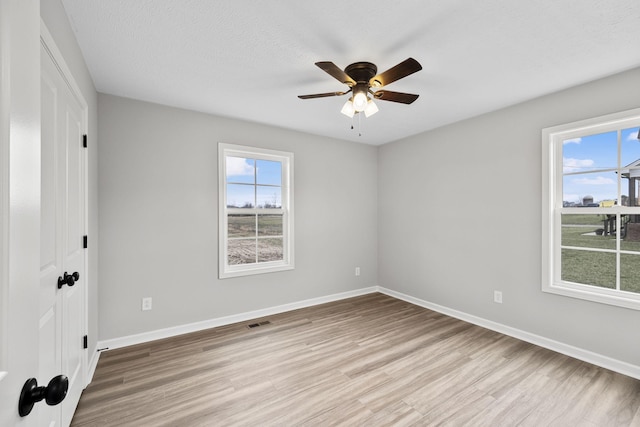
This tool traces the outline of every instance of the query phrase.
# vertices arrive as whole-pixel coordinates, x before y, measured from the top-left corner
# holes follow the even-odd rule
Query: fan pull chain
[[[358,117],[358,121],[357,125],[358,129],[358,136],[361,137],[362,135],[362,114],[358,112],[353,116],[352,117],[352,122],[350,126],[351,131],[352,130],[356,129],[354,127],[354,117],[356,116]]]

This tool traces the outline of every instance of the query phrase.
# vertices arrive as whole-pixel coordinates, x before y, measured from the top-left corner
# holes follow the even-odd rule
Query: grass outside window
[[[616,253],[597,251],[601,249],[615,251],[617,235],[599,235],[597,231],[603,228],[603,221],[607,220],[607,215],[575,214],[563,214],[562,219],[562,227],[561,240],[563,248],[561,254],[562,280],[571,282],[612,289],[616,289]],[[620,251],[638,252],[636,254],[620,253],[620,289],[627,292],[640,293],[640,242],[622,240],[620,240]],[[583,250],[569,249],[565,247],[583,248],[596,250]]]

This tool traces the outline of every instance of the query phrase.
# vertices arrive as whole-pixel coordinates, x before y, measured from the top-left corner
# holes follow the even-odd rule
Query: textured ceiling
[[[457,0],[349,1],[327,0],[311,2],[294,0],[62,0],[98,91],[106,93],[282,127],[320,135],[378,145],[628,69],[640,66],[640,0]],[[340,91],[346,87],[313,64],[319,61],[332,61],[341,68],[358,61],[374,62],[382,72],[411,56],[419,61],[424,70],[386,86],[388,90],[421,94],[411,106],[377,100],[380,111],[370,118],[361,117],[360,131],[349,129],[353,121],[339,113],[347,97],[300,100],[296,95]]]

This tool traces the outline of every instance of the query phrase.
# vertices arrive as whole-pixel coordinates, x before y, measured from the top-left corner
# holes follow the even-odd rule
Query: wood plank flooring
[[[381,294],[372,294],[258,319],[271,323],[249,329],[246,323],[230,325],[102,353],[92,384],[83,393],[72,426],[397,426],[640,426],[640,381]]]

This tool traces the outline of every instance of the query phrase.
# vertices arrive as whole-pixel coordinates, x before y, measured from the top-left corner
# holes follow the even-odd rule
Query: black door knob
[[[63,375],[58,375],[51,380],[46,387],[42,386],[38,387],[36,378],[31,378],[26,381],[21,392],[19,402],[19,415],[23,417],[29,414],[33,408],[34,404],[44,399],[47,404],[51,406],[56,405],[63,401],[66,396],[68,389],[68,378]]]
[[[66,272],[65,271],[62,277],[61,275],[58,279],[58,289],[61,289],[63,285],[67,284],[69,286],[74,286],[75,282],[80,279],[79,278],[79,273],[75,272],[70,275]]]

